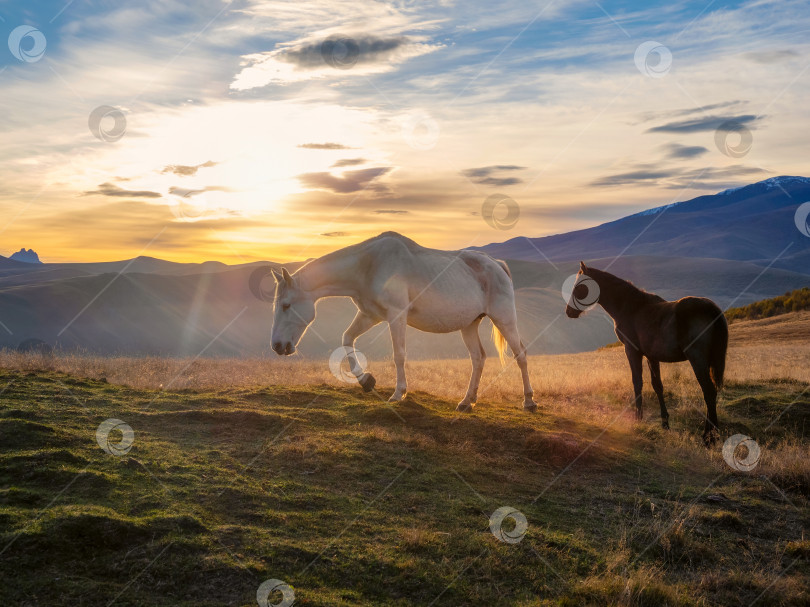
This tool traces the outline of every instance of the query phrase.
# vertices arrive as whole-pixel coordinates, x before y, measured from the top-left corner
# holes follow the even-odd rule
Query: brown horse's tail
[[[729,334],[727,322],[724,315],[721,315],[719,319],[715,321],[712,333],[712,338],[710,344],[709,363],[711,375],[715,385],[718,390],[722,389],[724,380],[724,374]]]

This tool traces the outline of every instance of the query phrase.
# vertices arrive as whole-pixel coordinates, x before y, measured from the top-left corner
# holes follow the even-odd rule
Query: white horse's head
[[[274,305],[274,320],[271,335],[272,348],[278,355],[289,355],[294,353],[296,348],[307,328],[315,318],[315,300],[309,293],[301,288],[299,278],[290,275],[286,269],[282,268],[281,275],[273,269],[273,275],[276,281],[276,285]]]

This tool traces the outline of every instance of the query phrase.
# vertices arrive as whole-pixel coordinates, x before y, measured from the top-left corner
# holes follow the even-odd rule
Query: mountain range
[[[810,239],[798,229],[794,220],[798,206],[810,199],[810,178],[785,176],[653,209],[587,229],[541,238],[518,237],[479,248],[509,263],[516,290],[519,323],[524,342],[533,354],[584,351],[615,341],[610,319],[598,308],[577,320],[565,318],[561,284],[577,270],[580,258],[595,267],[605,269],[670,299],[691,295],[709,296],[723,307],[745,304],[810,284]],[[0,346],[13,347],[32,337],[63,348],[110,354],[185,356],[268,356],[272,313],[272,277],[268,277],[269,268],[280,268],[273,261],[231,265],[218,262],[178,263],[147,257],[96,263],[28,263],[0,256]],[[340,336],[353,317],[354,305],[346,298],[319,301],[317,318],[298,349],[306,357],[326,357],[340,344]],[[467,356],[460,335],[432,335],[409,329],[408,356],[423,358]],[[361,337],[357,345],[370,359],[390,356],[390,340],[383,324]],[[285,266],[294,271],[302,262]]]

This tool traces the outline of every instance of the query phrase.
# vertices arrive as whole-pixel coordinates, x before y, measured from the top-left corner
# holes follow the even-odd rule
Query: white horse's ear
[[[275,269],[271,269],[272,274],[276,282],[279,283],[282,281],[282,275],[278,273]]]
[[[292,277],[286,269],[287,268],[282,268],[282,275],[284,280],[287,285],[288,286],[292,286],[293,282],[293,278]]]
[[[584,262],[585,261],[580,261],[580,269],[583,273],[587,271],[587,268]]]

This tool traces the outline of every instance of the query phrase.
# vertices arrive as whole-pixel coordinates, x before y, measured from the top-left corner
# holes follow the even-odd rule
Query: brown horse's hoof
[[[662,418],[661,424],[662,428],[662,429],[669,430],[670,428],[668,418]]]
[[[462,402],[457,405],[456,410],[460,412],[469,413],[473,412],[473,408],[471,404]]]
[[[376,384],[376,379],[371,374],[367,373],[358,379],[358,382],[361,386],[364,392],[369,392],[373,390]]]

